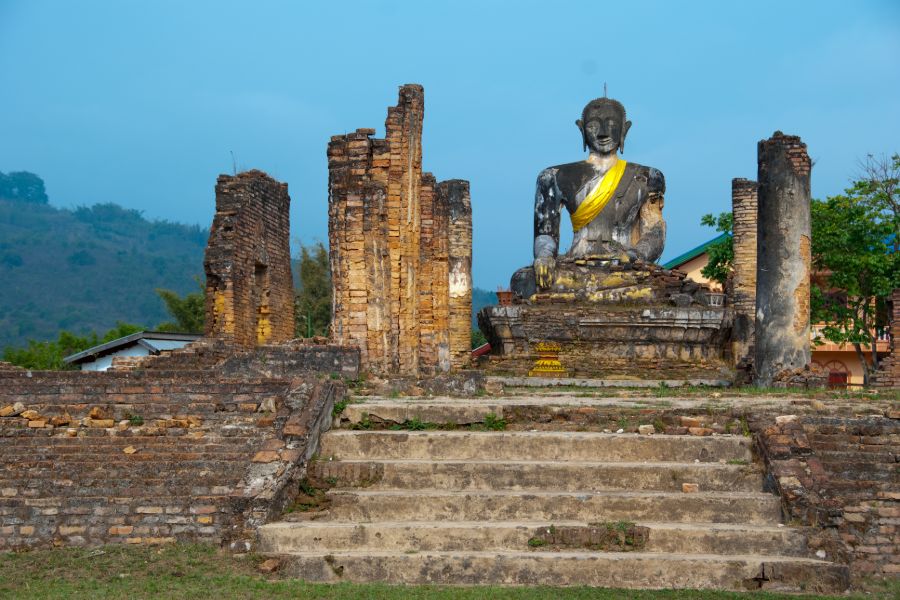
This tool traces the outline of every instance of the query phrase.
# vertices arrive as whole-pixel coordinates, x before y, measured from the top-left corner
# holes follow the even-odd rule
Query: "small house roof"
[[[142,331],[113,340],[93,347],[78,353],[66,357],[62,360],[68,364],[77,364],[95,359],[133,345],[138,345],[147,349],[150,354],[157,354],[162,350],[172,348],[167,344],[161,344],[157,342],[165,342],[178,341],[191,342],[200,338],[200,334],[178,333],[151,331]]]
[[[718,236],[686,252],[663,264],[662,266],[667,269],[675,269],[702,254],[712,245],[723,240],[730,238],[732,234],[723,233]]]

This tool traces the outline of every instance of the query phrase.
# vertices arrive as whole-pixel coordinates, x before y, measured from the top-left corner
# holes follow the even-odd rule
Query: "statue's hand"
[[[534,267],[535,279],[538,289],[545,290],[552,286],[554,279],[556,262],[554,257],[539,257],[534,260]]]

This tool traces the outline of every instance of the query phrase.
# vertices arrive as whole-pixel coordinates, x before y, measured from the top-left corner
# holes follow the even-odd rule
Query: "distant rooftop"
[[[662,266],[667,269],[674,269],[704,253],[712,245],[720,241],[730,238],[732,234],[723,233],[718,236],[686,252],[663,264]]]
[[[136,345],[146,348],[151,355],[159,354],[163,350],[169,350],[174,347],[168,342],[191,342],[201,338],[199,334],[178,333],[151,331],[142,331],[110,341],[64,358],[64,362],[68,364],[79,364],[117,351],[127,346]]]

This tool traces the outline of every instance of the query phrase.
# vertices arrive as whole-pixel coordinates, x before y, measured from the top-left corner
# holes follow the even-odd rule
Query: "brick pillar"
[[[424,372],[430,373],[435,371],[437,366],[437,349],[435,345],[434,300],[435,296],[433,267],[437,240],[440,232],[434,230],[435,179],[430,172],[422,175],[422,183],[420,193],[420,241],[418,275],[419,351],[420,366]]]
[[[893,389],[900,387],[900,289],[894,289],[892,295],[892,311],[890,327],[890,355],[880,362],[879,369],[875,375],[873,383],[874,387]]]
[[[757,194],[758,186],[757,182],[736,177],[732,182],[733,243],[734,250],[731,303],[735,314],[732,335],[732,355],[735,365],[742,365],[752,360],[756,306],[757,248],[757,224],[758,201]]]
[[[432,294],[434,327],[435,371],[445,372],[450,369],[450,340],[449,321],[450,301],[448,285],[449,281],[450,239],[450,206],[446,188],[446,181],[436,184],[433,217],[435,234],[434,239],[434,251],[432,267]]]
[[[449,334],[451,363],[453,368],[461,368],[469,365],[471,354],[472,309],[472,213],[468,181],[452,180],[440,184],[446,191],[450,213],[449,243]]]
[[[398,106],[389,108],[386,123],[386,138],[390,145],[390,161],[387,192],[389,249],[391,272],[391,319],[393,339],[397,343],[392,349],[395,371],[404,374],[418,374],[418,303],[416,279],[419,246],[421,166],[421,138],[424,113],[424,92],[422,86],[409,84],[401,86]]]
[[[420,85],[401,86],[398,105],[388,109],[385,139],[373,139],[373,129],[359,129],[354,133],[333,137],[329,146],[329,240],[333,288],[332,336],[336,342],[360,347],[362,368],[385,374],[445,371],[450,368],[449,332],[448,249],[450,230],[450,211],[448,199],[438,200],[434,176],[423,174],[421,140],[424,110],[424,92]]]
[[[283,342],[294,338],[294,291],[291,272],[289,238],[289,215],[290,199],[286,186],[256,169],[233,176],[219,175],[216,186],[216,210],[204,259],[206,278],[206,316],[205,335],[229,340],[246,347]]]
[[[788,136],[777,131],[770,139],[758,143],[758,202],[757,305],[755,331],[755,384],[763,386],[770,386],[782,371],[804,368],[810,363],[810,273],[811,259],[810,236],[810,162],[805,145],[798,136]]]
[[[329,175],[329,248],[333,287],[332,335],[337,343],[359,346],[363,363],[368,361],[366,338],[368,333],[368,289],[366,265],[366,205],[371,202],[370,196],[375,193],[368,181],[367,172],[370,163],[371,129],[361,129],[351,134],[333,137],[328,147]]]

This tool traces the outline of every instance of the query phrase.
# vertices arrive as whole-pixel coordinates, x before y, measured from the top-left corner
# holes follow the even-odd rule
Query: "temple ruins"
[[[290,262],[289,197],[286,184],[278,182],[261,171],[251,170],[234,176],[220,175],[216,185],[216,210],[211,229],[204,262],[206,277],[206,337],[225,339],[244,347],[284,342],[294,338],[294,292]]]
[[[758,143],[758,167],[759,171],[755,356],[756,384],[763,386],[772,385],[781,372],[805,369],[810,363],[810,276],[811,264],[810,177],[811,163],[804,143],[797,137],[776,132],[772,137]]]
[[[385,139],[373,138],[375,129],[359,129],[352,133],[332,137],[328,147],[329,183],[329,241],[333,288],[332,339],[337,343],[358,346],[364,367],[377,373],[422,374],[445,372],[468,364],[471,326],[471,208],[468,181],[455,180],[438,183],[432,174],[422,171],[422,131],[424,112],[424,91],[420,85],[402,85],[397,106],[388,108]]]

